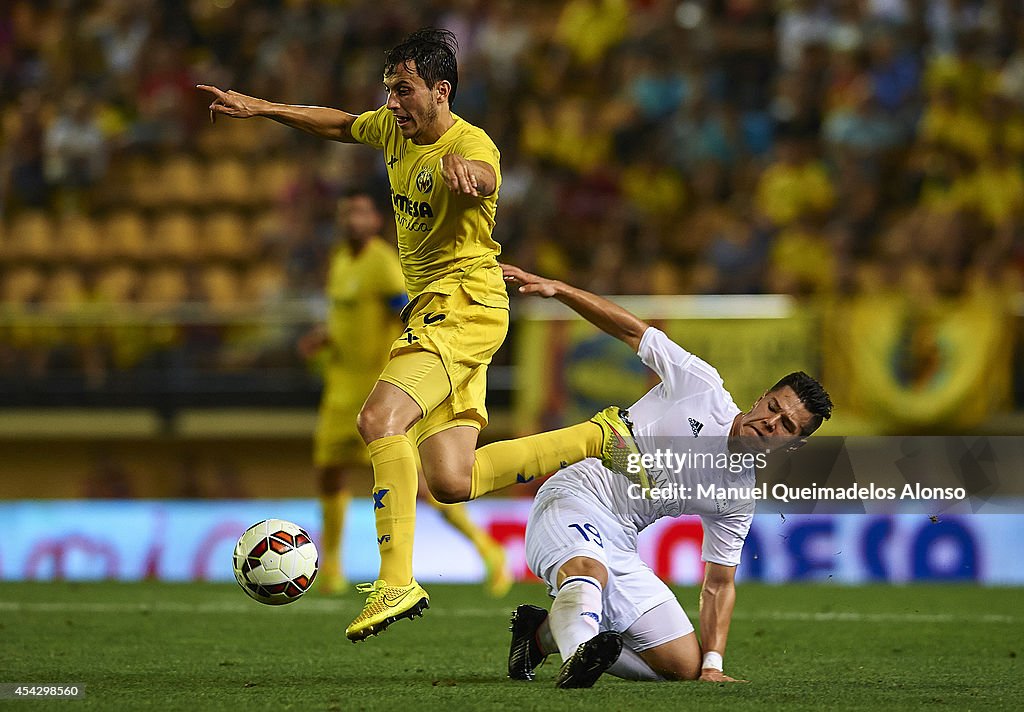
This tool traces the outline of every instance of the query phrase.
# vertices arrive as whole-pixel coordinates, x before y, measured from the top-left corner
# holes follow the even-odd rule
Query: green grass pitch
[[[749,684],[629,683],[605,676],[590,690],[558,690],[553,687],[557,656],[541,669],[535,683],[506,680],[508,612],[518,602],[548,603],[540,585],[518,585],[504,601],[489,599],[475,586],[429,586],[432,607],[422,619],[398,622],[382,635],[357,645],[344,640],[343,629],[361,604],[355,593],[331,599],[312,594],[290,606],[272,609],[250,601],[237,587],[222,585],[5,583],[0,590],[0,682],[85,684],[86,698],[78,701],[0,701],[0,708],[24,709],[337,710],[517,710],[621,710],[872,709],[1021,709],[1024,704],[1024,677],[1019,656],[1024,650],[1024,612],[1021,589],[985,589],[967,586],[845,587],[826,585],[740,586],[726,662],[727,673],[750,680]],[[696,615],[696,588],[677,591],[687,612]]]

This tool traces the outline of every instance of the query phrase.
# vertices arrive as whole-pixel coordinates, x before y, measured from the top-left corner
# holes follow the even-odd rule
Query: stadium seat
[[[23,265],[5,272],[0,288],[0,297],[5,305],[24,305],[36,301],[41,293],[45,280],[41,271],[34,267]]]
[[[233,211],[219,211],[212,214],[204,221],[202,233],[203,237],[202,248],[205,257],[217,259],[228,259],[233,260],[244,259],[252,254],[256,246],[255,240],[251,234],[248,222]]]
[[[83,303],[87,300],[88,296],[82,274],[76,269],[69,267],[59,269],[50,276],[45,285],[42,295],[43,301],[50,306],[67,307]]]
[[[58,228],[58,242],[60,253],[69,256],[79,264],[92,264],[104,257],[104,245],[100,228],[93,219],[84,215],[72,215],[64,217],[60,222]]]
[[[162,214],[153,220],[152,251],[155,258],[163,260],[172,260],[184,262],[196,260],[200,256],[199,243],[199,227],[197,222],[188,212],[177,210]]]
[[[125,204],[146,208],[157,206],[164,196],[158,180],[158,165],[149,158],[136,156],[126,162],[123,167],[124,192],[126,197]]]
[[[124,304],[133,301],[139,287],[140,277],[138,271],[128,265],[121,264],[110,266],[101,271],[96,279],[93,295],[98,301],[109,304]]]
[[[232,158],[218,159],[210,165],[207,174],[207,185],[208,195],[212,206],[225,208],[232,207],[249,207],[255,203],[256,197],[252,187],[252,179],[246,166],[241,160]]]
[[[140,301],[147,304],[163,307],[170,307],[178,305],[185,301],[189,295],[188,284],[184,272],[179,268],[167,266],[162,266],[151,270],[144,278],[141,286]]]
[[[193,208],[205,204],[206,198],[205,171],[196,159],[187,154],[180,154],[168,159],[162,164],[158,173],[158,184],[161,195],[160,203],[166,206]]]
[[[149,259],[151,254],[147,232],[148,228],[145,220],[137,211],[126,209],[115,212],[106,219],[104,226],[104,239],[105,251],[109,256],[120,259],[135,260]]]
[[[246,300],[255,303],[264,303],[278,300],[284,295],[287,285],[287,276],[284,266],[280,261],[271,259],[259,262],[249,268],[243,279],[243,285],[242,292]]]
[[[17,259],[44,260],[49,259],[55,256],[55,233],[52,221],[48,215],[40,211],[29,211],[16,216],[10,226],[8,233],[8,242],[12,256]]]
[[[238,273],[232,268],[219,264],[206,265],[200,275],[199,286],[201,293],[201,298],[212,307],[219,309],[227,309],[238,306],[242,301],[242,297]]]
[[[268,205],[279,199],[295,178],[298,168],[294,161],[283,159],[269,159],[260,163],[257,168],[252,187],[257,191],[259,199]]]

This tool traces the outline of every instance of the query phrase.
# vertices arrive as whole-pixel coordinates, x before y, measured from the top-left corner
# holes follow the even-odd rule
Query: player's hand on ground
[[[257,107],[258,99],[232,90],[224,91],[214,86],[198,84],[197,88],[210,93],[215,97],[209,107],[211,114],[211,122],[214,122],[217,114],[224,114],[234,118],[249,118],[258,114]]]
[[[507,283],[519,286],[518,291],[523,294],[532,294],[547,298],[553,297],[557,292],[558,282],[532,274],[513,265],[501,264],[504,279]]]
[[[477,180],[472,162],[457,154],[447,154],[442,159],[442,174],[444,182],[451,192],[458,194],[462,194],[479,197]]]
[[[724,674],[722,671],[710,668],[706,668],[702,670],[699,680],[707,682],[728,682],[745,683],[749,681],[736,679]]]
[[[313,327],[299,339],[296,345],[297,350],[301,357],[307,360],[314,358],[319,350],[326,346],[329,340],[326,329],[323,325],[319,325]]]

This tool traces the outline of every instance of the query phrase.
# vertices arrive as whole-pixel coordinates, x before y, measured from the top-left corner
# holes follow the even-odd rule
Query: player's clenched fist
[[[214,100],[209,107],[211,114],[211,121],[215,120],[216,114],[224,114],[234,118],[250,118],[259,114],[257,107],[261,100],[232,90],[224,91],[216,87],[199,84],[196,88],[214,94]]]

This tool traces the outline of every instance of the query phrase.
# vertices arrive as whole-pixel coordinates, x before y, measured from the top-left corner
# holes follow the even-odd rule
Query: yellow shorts
[[[360,409],[332,407],[326,403],[321,406],[314,436],[314,466],[319,467],[357,465],[369,465],[370,461],[367,448],[356,428],[356,419]]]
[[[409,434],[417,445],[432,435],[457,425],[468,425],[480,429],[488,423],[485,403],[487,366],[507,335],[509,315],[507,309],[487,306],[474,301],[464,288],[460,287],[450,295],[435,293],[422,293],[410,307],[404,332],[392,345],[390,358],[379,379],[391,383],[409,394],[420,407],[423,417]]]
[[[350,369],[328,366],[325,372],[325,385],[319,408],[317,425],[315,430],[313,459],[315,467],[354,465],[368,465],[370,461],[366,447],[357,429],[357,417],[366,399],[376,382],[377,374],[364,370],[354,371]]]

